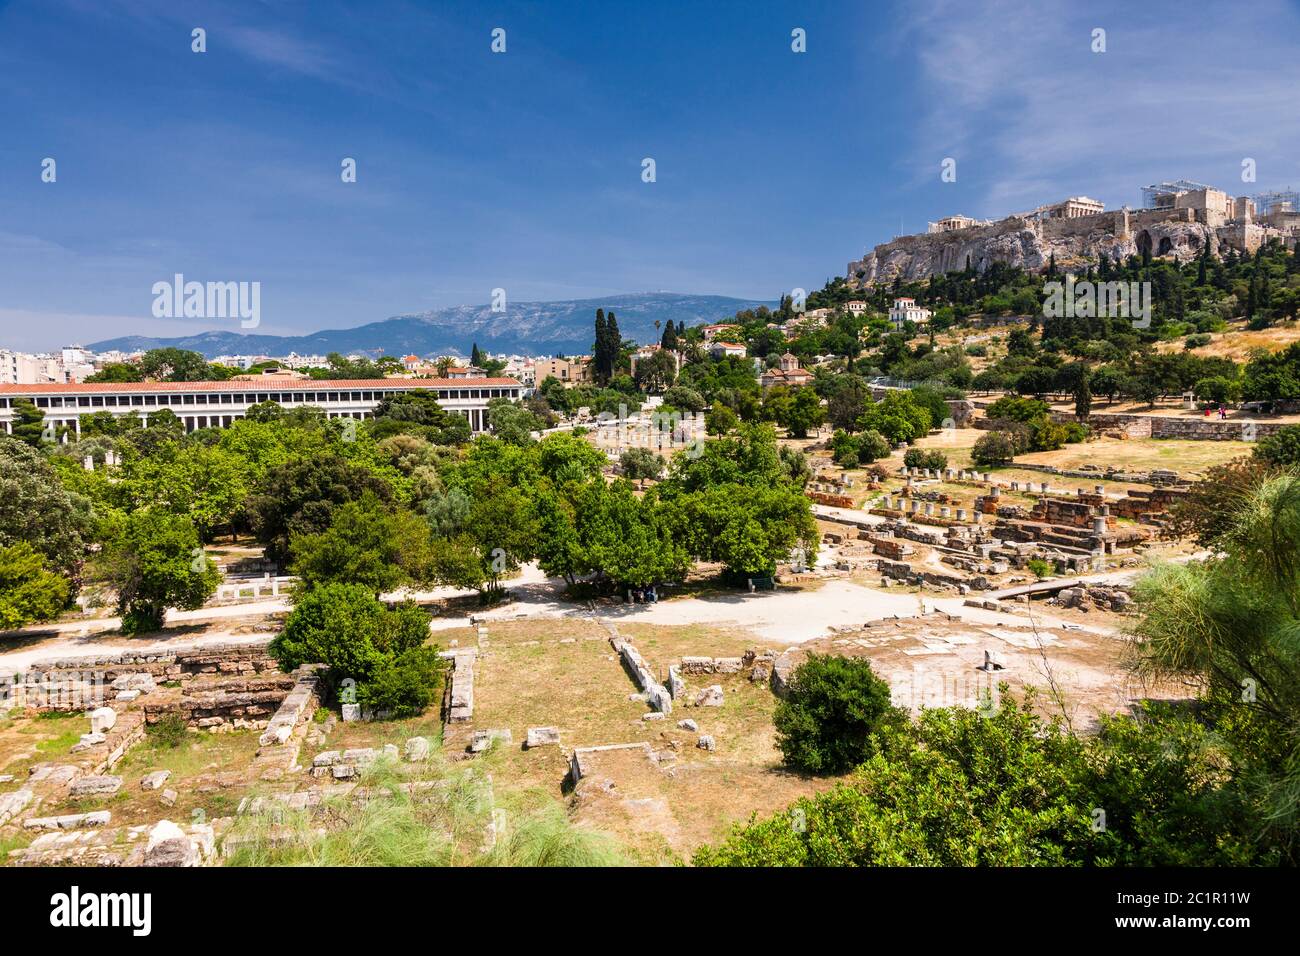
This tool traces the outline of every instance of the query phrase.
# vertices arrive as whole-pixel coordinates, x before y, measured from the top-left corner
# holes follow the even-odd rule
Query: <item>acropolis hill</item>
[[[981,270],[997,261],[1034,271],[1045,267],[1053,255],[1059,267],[1068,269],[1106,253],[1113,259],[1148,252],[1154,256],[1170,255],[1181,262],[1200,254],[1207,238],[1216,256],[1229,247],[1249,253],[1274,236],[1293,246],[1300,237],[1300,214],[1291,200],[1276,202],[1257,220],[1255,201],[1247,197],[1232,197],[1212,187],[1173,189],[1154,193],[1148,198],[1155,208],[1106,212],[1093,200],[1074,198],[1029,212],[1014,214],[997,221],[980,221],[956,215],[932,224],[928,233],[897,237],[847,265],[849,283],[860,286],[891,282],[897,277],[907,282],[971,266]]]

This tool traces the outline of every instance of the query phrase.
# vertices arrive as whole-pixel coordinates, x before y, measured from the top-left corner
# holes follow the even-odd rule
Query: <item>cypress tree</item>
[[[482,354],[476,342],[473,343],[471,355],[470,364],[475,367],[481,367],[483,360]]]
[[[592,366],[593,374],[597,381],[602,383],[606,380],[604,370],[605,357],[608,351],[608,328],[603,308],[597,308],[595,322],[595,336],[592,351]]]
[[[607,345],[605,375],[605,383],[607,384],[614,374],[621,349],[621,336],[615,315],[611,310],[607,318]]]

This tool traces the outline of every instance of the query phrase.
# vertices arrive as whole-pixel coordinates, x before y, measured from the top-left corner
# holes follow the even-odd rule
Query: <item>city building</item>
[[[849,314],[853,316],[858,316],[867,310],[868,306],[867,302],[860,300],[851,300],[846,303],[846,308]]]
[[[914,299],[909,297],[900,297],[895,299],[894,303],[889,312],[889,319],[896,330],[901,330],[906,322],[910,321],[918,325],[923,325],[928,323],[931,317],[931,310],[918,306]]]
[[[571,358],[540,358],[535,361],[535,377],[538,385],[542,384],[549,377],[553,377],[567,385],[590,382],[590,366],[591,358],[587,356],[576,356]]]
[[[719,334],[739,330],[740,326],[733,323],[719,323],[704,326],[702,329],[703,338],[706,343],[712,342]]]
[[[716,358],[726,357],[745,358],[747,354],[746,346],[734,343],[719,341],[714,341],[708,347],[708,351],[710,355]]]
[[[149,414],[166,408],[182,420],[187,431],[208,427],[226,427],[244,416],[253,404],[270,401],[287,408],[315,406],[324,410],[328,418],[366,419],[373,416],[374,408],[388,396],[416,391],[434,392],[442,408],[467,418],[474,433],[488,430],[487,404],[491,398],[520,399],[523,385],[511,378],[443,379],[380,379],[287,381],[273,374],[261,380],[219,382],[64,384],[56,383],[0,385],[0,421],[6,433],[12,433],[15,402],[27,398],[45,413],[45,422],[80,433],[80,416],[105,410],[119,416],[138,414],[146,428]]]
[[[810,384],[815,377],[809,372],[801,368],[798,358],[788,352],[780,357],[778,366],[774,368],[765,370],[760,377],[760,383],[763,388],[781,384],[791,386],[798,386]]]

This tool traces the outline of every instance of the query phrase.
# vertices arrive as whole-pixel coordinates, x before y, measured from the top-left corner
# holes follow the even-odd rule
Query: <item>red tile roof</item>
[[[134,383],[76,383],[0,384],[0,394],[9,395],[159,393],[210,392],[312,391],[359,390],[402,390],[440,388],[523,387],[516,379],[504,377],[490,378],[426,379],[391,379],[263,381],[152,382]]]

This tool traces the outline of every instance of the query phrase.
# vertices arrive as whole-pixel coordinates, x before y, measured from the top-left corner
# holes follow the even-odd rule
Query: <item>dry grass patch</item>
[[[40,714],[19,714],[15,716],[0,718],[0,773],[13,774],[17,781],[23,778],[34,764],[67,756],[71,747],[77,743],[82,735],[90,732],[90,720],[82,713],[47,712]]]
[[[1252,452],[1255,443],[1236,441],[1199,441],[1172,439],[1128,439],[1099,438],[1089,442],[1067,446],[1054,451],[1030,453],[1017,457],[1021,461],[1069,469],[1077,469],[1086,464],[1138,471],[1165,468],[1184,474],[1203,474],[1208,468]]]
[[[489,650],[481,655],[476,666],[474,728],[511,729],[513,744],[498,746],[499,780],[514,786],[535,786],[553,794],[558,793],[569,765],[565,756],[553,745],[526,752],[522,747],[528,727],[553,726],[560,728],[562,744],[565,748],[653,740],[662,722],[642,722],[641,718],[649,709],[644,701],[627,699],[638,690],[606,640],[547,641],[538,644],[497,642],[493,635]]]

